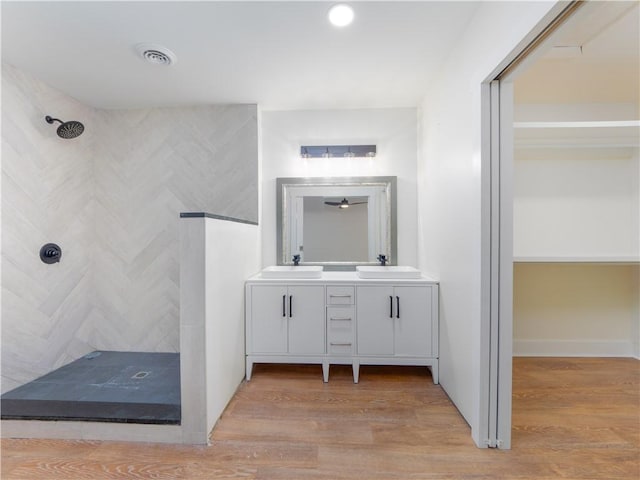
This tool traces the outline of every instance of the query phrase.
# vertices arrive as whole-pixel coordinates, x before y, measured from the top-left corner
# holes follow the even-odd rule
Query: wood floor
[[[1,440],[1,480],[24,479],[206,479],[229,478],[258,479],[535,479],[640,479],[640,361],[628,359],[515,358],[514,363],[513,450],[478,449],[472,444],[469,428],[439,386],[433,385],[425,368],[401,367],[362,367],[360,383],[354,386],[348,367],[332,367],[330,383],[323,385],[320,367],[256,366],[252,381],[242,385],[213,432],[211,447],[201,447],[115,442],[44,440]]]

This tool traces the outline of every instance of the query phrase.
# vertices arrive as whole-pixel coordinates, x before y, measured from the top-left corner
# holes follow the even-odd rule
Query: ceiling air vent
[[[146,61],[153,64],[169,66],[177,63],[177,57],[172,51],[167,48],[160,45],[148,43],[142,43],[135,46],[136,52]]]

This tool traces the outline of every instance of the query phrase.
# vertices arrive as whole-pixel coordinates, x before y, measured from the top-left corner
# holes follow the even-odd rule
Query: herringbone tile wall
[[[249,105],[151,109],[126,111],[97,110],[81,104],[12,66],[2,65],[2,392],[45,373],[94,349],[149,351],[179,351],[179,215],[180,211],[203,211],[258,221],[258,168],[257,107]],[[87,130],[75,140],[61,140],[44,120],[45,115],[83,121]],[[63,262],[48,267],[37,256],[41,245],[50,241],[59,243],[63,249]]]
[[[90,126],[95,112],[11,66],[2,65],[2,390],[6,391],[64,364],[91,350],[91,257],[94,235],[93,194],[94,188],[92,131],[73,140],[62,140],[56,134],[56,125],[48,125],[43,118],[48,115],[65,120],[79,120]],[[41,246],[49,241],[59,244],[62,249],[62,262],[51,265],[43,264],[38,256]]]
[[[128,111],[99,111],[94,134],[97,154],[95,164],[95,208],[96,224],[95,281],[94,342],[99,349],[157,351],[179,351],[179,212],[202,211],[257,221],[258,183],[257,119],[255,106],[216,106],[188,108],[168,108]]]

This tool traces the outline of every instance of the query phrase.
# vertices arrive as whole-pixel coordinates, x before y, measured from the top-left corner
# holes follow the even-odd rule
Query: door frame
[[[512,379],[513,335],[513,142],[513,79],[537,59],[551,42],[551,34],[587,2],[579,0],[557,2],[534,28],[493,71],[481,85],[481,303],[480,390],[479,411],[481,419],[486,419],[486,423],[480,422],[479,437],[486,447],[511,448]]]

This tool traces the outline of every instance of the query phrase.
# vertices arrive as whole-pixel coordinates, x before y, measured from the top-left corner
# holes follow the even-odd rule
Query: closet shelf
[[[584,148],[619,147],[638,148],[640,144],[640,120],[625,120],[623,121],[577,121],[555,122],[514,122],[515,148]]]
[[[516,263],[590,263],[613,264],[640,264],[640,256],[514,256],[513,261]]]

